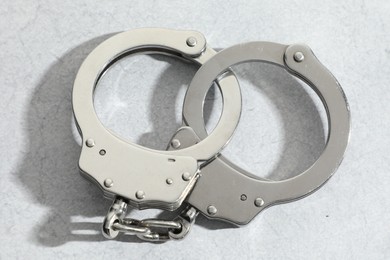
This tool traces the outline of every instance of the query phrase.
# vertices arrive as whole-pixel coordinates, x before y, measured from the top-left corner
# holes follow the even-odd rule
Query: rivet
[[[106,154],[106,151],[103,149],[99,151],[99,154],[103,156]]]
[[[265,203],[263,199],[261,198],[256,198],[254,203],[256,207],[262,207],[264,204]]]
[[[217,208],[215,206],[211,205],[209,207],[208,205],[207,211],[209,215],[215,215],[217,212]]]
[[[303,53],[301,52],[296,52],[294,55],[294,60],[297,62],[302,62],[304,59],[305,58]]]
[[[104,186],[108,188],[112,187],[113,185],[113,180],[108,178],[109,179],[105,179],[104,182]]]
[[[86,146],[91,148],[92,147],[96,144],[95,143],[93,139],[87,139],[86,142]]]
[[[243,194],[240,196],[241,201],[246,201],[247,199],[247,195]]]
[[[166,179],[166,182],[169,186],[170,185],[174,182],[173,181],[171,178],[167,178],[169,179]]]
[[[142,199],[146,198],[145,197],[145,192],[141,190],[140,190],[136,192],[136,198],[141,200]]]
[[[187,38],[186,42],[189,47],[194,47],[197,43],[197,42],[196,38],[191,36],[192,37]]]
[[[176,149],[180,147],[181,145],[180,141],[177,139],[173,139],[171,142],[171,146]]]
[[[191,174],[188,172],[186,172],[182,174],[182,179],[185,181],[189,181],[191,178]]]

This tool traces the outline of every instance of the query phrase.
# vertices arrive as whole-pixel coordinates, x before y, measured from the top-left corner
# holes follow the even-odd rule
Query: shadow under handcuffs
[[[76,142],[72,132],[73,117],[72,113],[71,96],[74,79],[81,64],[88,54],[99,44],[113,34],[96,38],[82,44],[68,52],[58,59],[43,76],[31,98],[27,112],[28,148],[24,158],[16,174],[19,180],[33,196],[36,201],[48,209],[48,213],[32,230],[32,241],[39,244],[50,247],[59,246],[71,241],[102,241],[106,240],[100,233],[103,218],[112,201],[103,199],[101,191],[93,184],[83,179],[79,173],[78,162],[81,147]],[[323,133],[323,126],[318,112],[312,102],[311,98],[298,82],[278,68],[262,71],[257,62],[244,65],[246,71],[257,71],[253,73],[247,73],[246,77],[255,84],[259,82],[265,83],[271,76],[270,86],[275,83],[271,81],[278,78],[283,84],[259,90],[262,94],[266,95],[275,102],[275,106],[279,109],[286,99],[295,99],[295,111],[299,110],[301,106],[308,110],[305,116],[309,126],[303,127],[299,124],[293,125],[284,125],[284,132],[286,143],[295,138],[294,133],[311,130],[319,133]],[[183,65],[173,62],[174,58],[164,57],[158,59],[170,64],[166,70],[158,77],[159,86],[154,88],[149,117],[153,123],[153,132],[143,134],[137,143],[150,147],[160,145],[161,140],[169,140],[181,124],[167,124],[166,119],[170,117],[175,122],[174,105],[170,115],[158,116],[161,111],[157,105],[164,91],[170,91],[176,93],[179,89],[171,88],[182,84],[189,84],[197,66],[193,65],[189,70],[193,70],[193,74],[189,73],[184,79],[171,76]],[[300,149],[299,143],[295,143],[294,156],[291,160],[300,161],[299,167],[294,169],[297,173],[309,167],[314,161],[308,158],[306,149]],[[199,214],[196,224],[209,229],[218,229],[235,227],[227,223],[216,221],[210,221]],[[212,113],[215,88],[210,88],[205,105],[205,122]],[[316,135],[316,140],[311,140],[316,148],[310,151],[319,156],[323,149],[325,141],[324,135]],[[288,167],[283,152],[279,161],[270,176],[284,170]],[[283,120],[289,117],[295,117],[296,121],[302,120],[301,115],[296,113],[291,109],[281,109]],[[127,242],[144,242],[134,236],[122,236],[117,240]],[[78,217],[94,218],[98,217],[99,221],[89,222],[73,220]],[[157,217],[165,218],[176,213],[164,212]],[[176,99],[176,95],[172,95],[172,105]]]
[[[95,47],[114,34],[110,34],[95,38],[76,47],[57,59],[44,74],[35,89],[28,106],[26,117],[28,136],[28,141],[25,145],[26,149],[25,155],[15,174],[18,180],[26,189],[34,200],[48,210],[44,217],[30,231],[30,240],[34,243],[50,247],[59,246],[70,241],[102,241],[106,240],[100,233],[102,219],[111,203],[103,199],[101,191],[93,184],[83,179],[79,173],[78,162],[81,149],[73,135],[72,127],[74,123],[72,111],[72,89],[75,77],[80,66],[85,58]],[[90,218],[100,217],[101,221],[91,222],[75,221],[79,216]],[[137,238],[127,237],[130,241],[139,242]]]

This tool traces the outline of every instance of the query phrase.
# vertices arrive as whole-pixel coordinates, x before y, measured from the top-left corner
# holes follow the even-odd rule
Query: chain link
[[[198,212],[195,208],[189,206],[179,215],[173,220],[149,219],[140,220],[129,218],[125,218],[128,204],[119,198],[115,199],[106,216],[103,225],[103,235],[110,239],[117,237],[121,232],[130,235],[135,235],[142,240],[153,241],[159,241],[176,240],[184,238],[190,230],[194,222]]]

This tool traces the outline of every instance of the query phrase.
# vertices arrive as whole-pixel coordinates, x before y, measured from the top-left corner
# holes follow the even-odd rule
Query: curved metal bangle
[[[182,31],[154,28],[146,28],[120,33],[103,42],[90,53],[81,66],[74,83],[73,94],[73,111],[83,142],[79,165],[82,172],[101,187],[107,197],[119,196],[128,199],[130,205],[140,208],[159,208],[169,210],[174,210],[179,207],[194,185],[198,177],[199,167],[198,162],[207,160],[213,157],[224,147],[231,137],[238,123],[241,110],[241,94],[235,76],[231,73],[219,81],[220,88],[224,96],[223,103],[229,109],[224,109],[220,120],[214,132],[207,138],[195,145],[179,151],[158,151],[146,148],[133,143],[126,142],[105,128],[99,120],[94,110],[93,99],[94,90],[100,78],[110,65],[125,55],[143,52],[157,52],[183,58],[201,64],[217,53],[207,45],[204,36],[198,32],[192,31]]]
[[[270,181],[253,177],[221,156],[203,168],[201,177],[187,200],[192,205],[210,218],[216,218],[237,224],[246,224],[257,214],[267,207],[276,204],[296,200],[313,192],[324,184],[333,174],[341,162],[349,139],[350,127],[350,116],[348,104],[345,96],[338,82],[331,74],[316,58],[309,47],[302,45],[292,45],[288,46],[269,42],[251,42],[234,46],[223,50],[211,58],[198,70],[189,87],[184,104],[183,115],[185,123],[195,131],[179,131],[174,138],[180,138],[187,139],[187,143],[197,143],[197,136],[204,139],[207,135],[203,119],[203,101],[212,82],[216,78],[233,65],[250,61],[262,61],[283,67],[290,73],[304,80],[318,94],[322,101],[328,117],[329,131],[326,147],[317,161],[307,170],[295,177],[280,181]]]

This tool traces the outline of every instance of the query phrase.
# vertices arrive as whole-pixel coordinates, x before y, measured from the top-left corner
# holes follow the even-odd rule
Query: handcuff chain
[[[142,240],[151,241],[159,241],[176,240],[184,238],[190,230],[198,213],[196,209],[190,206],[188,207],[179,215],[173,220],[151,219],[153,218],[140,220],[129,218],[124,218],[127,210],[127,203],[122,200],[124,199],[116,198],[114,201],[107,214],[103,224],[103,234],[108,238],[112,239],[116,237],[121,233],[131,235],[135,235]]]

